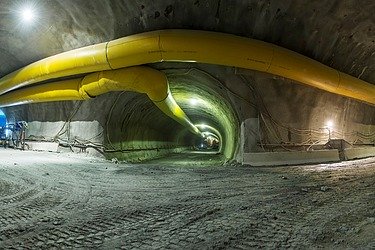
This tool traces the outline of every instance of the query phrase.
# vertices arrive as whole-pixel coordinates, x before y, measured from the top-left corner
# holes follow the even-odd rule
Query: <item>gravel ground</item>
[[[375,158],[331,164],[279,167],[256,168],[247,166],[219,166],[214,155],[191,154],[187,155],[174,155],[166,159],[152,161],[145,164],[115,164],[104,160],[74,155],[43,152],[24,152],[7,149],[0,152],[0,249],[98,248],[103,249],[206,249],[219,248],[240,249],[263,248],[336,248],[375,249]]]

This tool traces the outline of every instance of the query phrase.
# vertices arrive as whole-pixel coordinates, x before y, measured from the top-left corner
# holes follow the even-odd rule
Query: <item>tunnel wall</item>
[[[354,144],[374,144],[375,140],[375,107],[358,101],[340,96],[293,82],[292,80],[247,70],[237,70],[236,74],[241,76],[245,83],[253,88],[253,98],[252,102],[257,106],[258,113],[258,117],[249,117],[251,122],[247,122],[246,127],[253,130],[260,130],[258,134],[262,135],[266,143],[271,144],[308,144],[317,143],[324,144],[329,138],[329,133],[327,127],[328,120],[333,123],[330,133],[332,139],[342,139]]]

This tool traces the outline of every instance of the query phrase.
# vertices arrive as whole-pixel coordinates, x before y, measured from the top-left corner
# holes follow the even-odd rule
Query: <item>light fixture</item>
[[[207,125],[202,123],[203,124],[198,124],[194,125],[202,129],[206,129],[208,126]]]
[[[22,20],[25,22],[29,22],[34,21],[32,20],[36,17],[35,16],[34,10],[29,7],[25,7],[21,12]]]
[[[332,120],[330,120],[326,122],[326,128],[328,131],[329,140],[331,140],[331,133],[334,125]]]
[[[21,27],[18,27],[22,29],[32,25],[38,21],[39,17],[38,15],[41,10],[40,6],[40,2],[36,1],[28,1],[25,0],[21,1],[17,1],[13,7],[12,8],[12,12],[16,15],[16,19],[17,17],[19,23],[17,24]]]
[[[331,120],[330,120],[326,122],[326,126],[328,129],[332,129],[334,125],[333,121]]]
[[[194,98],[191,98],[189,101],[189,102],[192,106],[196,106],[199,102],[199,100]]]

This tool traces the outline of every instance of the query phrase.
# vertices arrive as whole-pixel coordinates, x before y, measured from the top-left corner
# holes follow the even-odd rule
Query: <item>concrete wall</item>
[[[344,149],[344,154],[346,159],[349,160],[364,158],[369,157],[375,157],[375,146],[371,147],[355,148],[352,148]]]
[[[254,166],[270,166],[289,165],[304,164],[315,163],[336,162],[340,161],[339,156],[338,150],[320,150],[318,151],[313,151],[279,152],[274,152],[252,153],[245,153],[243,156],[243,164]]]
[[[94,143],[103,143],[103,128],[98,121],[94,120],[95,121],[74,121],[70,122],[60,121],[52,122],[32,121],[28,123],[28,129],[26,132],[26,136],[31,139],[33,138],[37,140],[40,139],[48,140],[52,140],[58,137],[63,140],[86,140],[90,141]]]

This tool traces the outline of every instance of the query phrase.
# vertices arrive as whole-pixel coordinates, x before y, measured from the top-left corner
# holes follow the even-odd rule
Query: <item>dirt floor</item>
[[[282,167],[219,166],[213,155],[192,154],[179,156],[175,154],[169,158],[136,165],[118,164],[103,160],[75,155],[40,152],[23,152],[10,149],[0,151],[0,249],[98,248],[103,249],[208,249],[219,248],[240,249],[263,248],[332,248],[375,249],[375,158],[331,164]]]

